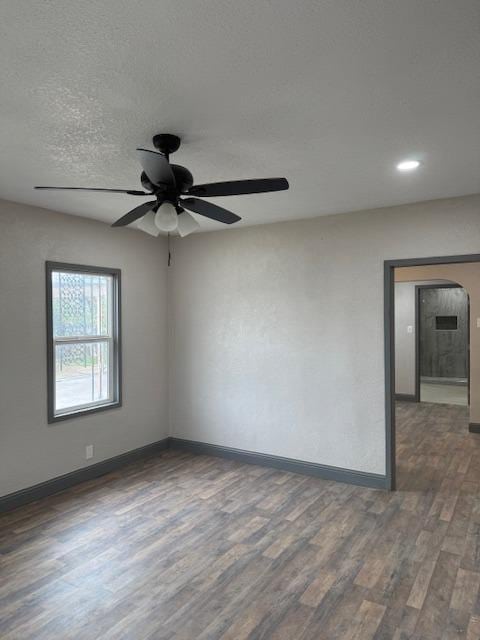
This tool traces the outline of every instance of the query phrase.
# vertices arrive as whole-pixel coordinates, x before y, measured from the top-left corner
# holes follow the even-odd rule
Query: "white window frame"
[[[120,293],[121,273],[119,269],[115,269],[46,261],[47,324],[47,396],[48,422],[50,423],[121,406],[121,336],[120,332],[121,302]],[[53,337],[52,274],[57,272],[68,272],[82,274],[108,276],[112,278],[111,314],[112,320],[112,335]],[[94,344],[108,342],[110,363],[109,390],[109,396],[107,400],[94,401],[59,410],[55,409],[56,374],[55,369],[55,351],[57,346],[80,343]]]

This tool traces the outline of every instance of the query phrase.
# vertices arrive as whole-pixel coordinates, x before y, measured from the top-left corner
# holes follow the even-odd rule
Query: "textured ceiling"
[[[480,192],[480,2],[476,0],[231,0],[85,0],[79,3],[62,0],[4,0],[0,5],[0,197],[111,222],[141,201],[127,196],[33,192],[33,184],[140,188],[135,146],[151,146],[151,136],[158,132],[173,132],[183,137],[182,148],[171,160],[189,167],[197,182],[286,175],[292,187],[288,192],[214,199],[243,217],[241,224],[256,224]],[[425,163],[417,174],[396,173],[395,162],[414,155]],[[201,218],[202,229],[222,227]]]

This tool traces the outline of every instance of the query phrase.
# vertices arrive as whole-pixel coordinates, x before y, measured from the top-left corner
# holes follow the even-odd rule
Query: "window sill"
[[[48,424],[50,424],[82,416],[85,416],[104,411],[121,407],[122,405],[121,399],[107,404],[95,406],[90,408],[85,408],[67,413],[56,415],[48,414]]]

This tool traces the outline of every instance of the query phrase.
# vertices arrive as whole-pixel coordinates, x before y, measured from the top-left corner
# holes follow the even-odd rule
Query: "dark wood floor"
[[[480,639],[480,436],[468,433],[465,407],[406,404],[398,406],[398,447],[400,491],[391,494],[213,458],[171,451],[0,517],[0,639],[5,640],[47,639],[142,640],[267,639],[271,640],[372,639]]]

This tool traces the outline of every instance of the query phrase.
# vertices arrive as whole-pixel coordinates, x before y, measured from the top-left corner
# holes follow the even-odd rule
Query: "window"
[[[121,405],[120,374],[120,270],[47,262],[47,320],[48,372],[48,421],[52,422],[74,416],[114,407]]]
[[[457,330],[458,326],[458,320],[457,316],[436,316],[435,320],[436,322],[436,330]]]

